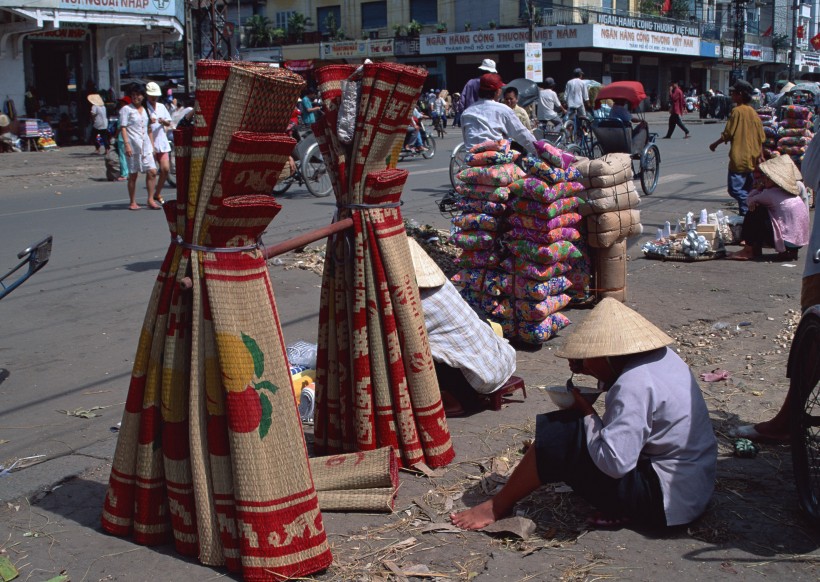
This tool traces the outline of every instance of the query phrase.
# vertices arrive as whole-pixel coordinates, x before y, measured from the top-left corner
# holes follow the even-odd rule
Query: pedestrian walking
[[[464,106],[459,93],[454,93],[452,97],[453,99],[453,104],[454,116],[453,127],[457,127],[461,128],[461,116],[464,110]]]
[[[100,144],[95,135],[99,135],[103,145],[105,155],[109,152],[111,138],[108,129],[108,121],[107,112],[103,100],[99,94],[94,93],[87,96],[87,99],[91,105],[91,115],[95,136],[93,136],[95,147],[95,153],[100,154]]]
[[[762,156],[762,145],[765,139],[762,123],[757,113],[750,105],[753,88],[747,81],[738,80],[730,91],[732,100],[736,105],[730,115],[724,130],[718,140],[709,145],[710,150],[714,152],[719,144],[730,143],[728,177],[727,182],[728,194],[738,202],[739,215],[745,216],[748,210],[747,197],[753,185],[753,173]]]
[[[575,129],[574,131],[576,138],[580,137],[580,129],[578,121],[578,117],[586,117],[586,111],[585,106],[589,106],[590,103],[587,84],[583,82],[584,73],[582,69],[576,68],[574,71],[574,78],[567,82],[564,93],[567,104],[568,118],[573,120]]]
[[[486,73],[497,74],[496,64],[494,60],[490,59],[484,59],[478,69],[483,73],[478,77],[472,78],[467,82],[462,90],[461,94],[462,112],[478,100],[479,96],[478,97],[481,76]]]
[[[671,81],[669,88],[669,96],[670,100],[669,109],[670,113],[668,131],[666,135],[663,139],[669,139],[671,138],[676,126],[681,128],[685,133],[685,139],[690,137],[690,132],[683,123],[681,117],[685,110],[685,100],[683,92],[675,81]]]
[[[123,107],[120,112],[120,131],[123,139],[128,171],[128,179],[127,184],[130,201],[129,210],[137,210],[141,208],[136,202],[136,182],[140,173],[144,173],[146,177],[146,186],[148,193],[147,206],[152,209],[162,209],[155,199],[156,167],[151,140],[149,133],[149,116],[144,105],[145,97],[139,85],[132,85],[129,90],[131,103]]]
[[[165,105],[158,99],[162,95],[159,85],[154,82],[149,82],[146,86],[147,101],[146,106],[149,114],[150,122],[149,130],[153,148],[155,160],[158,170],[158,176],[155,191],[155,198],[160,204],[164,203],[161,192],[170,172],[170,160],[171,144],[168,138],[167,130],[172,124],[171,116]]]

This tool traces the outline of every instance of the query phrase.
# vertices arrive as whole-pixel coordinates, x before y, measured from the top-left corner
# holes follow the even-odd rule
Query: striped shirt
[[[433,359],[461,371],[474,390],[481,394],[489,394],[503,386],[516,369],[516,352],[508,342],[494,333],[491,327],[476,314],[449,280],[442,287],[420,289],[424,317]]]

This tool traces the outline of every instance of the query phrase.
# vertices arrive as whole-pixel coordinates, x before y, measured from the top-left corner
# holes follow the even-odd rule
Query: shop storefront
[[[120,73],[125,61],[125,50],[129,45],[157,43],[178,40],[183,36],[183,0],[0,0],[0,78],[4,79],[4,91],[14,103],[20,116],[26,115],[26,92],[31,91],[39,102],[39,112],[58,118],[65,114],[73,123],[82,124],[86,122],[88,106],[85,98],[90,91],[111,92],[119,96]]]

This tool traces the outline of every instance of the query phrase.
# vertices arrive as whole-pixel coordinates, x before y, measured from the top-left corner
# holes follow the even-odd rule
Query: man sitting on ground
[[[516,352],[507,341],[495,333],[490,325],[481,319],[463,298],[434,261],[413,238],[408,238],[415,273],[419,288],[429,342],[442,395],[442,400],[447,416],[458,416],[481,408],[481,397],[492,393],[503,387],[516,369]]]

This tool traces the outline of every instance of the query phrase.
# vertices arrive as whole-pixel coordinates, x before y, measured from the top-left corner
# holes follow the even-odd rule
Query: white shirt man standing
[[[499,102],[504,83],[499,75],[487,73],[480,78],[478,100],[462,113],[462,128],[465,149],[469,151],[472,147],[484,141],[509,138],[525,148],[528,152],[536,154],[535,139],[533,135],[521,122],[510,107]]]
[[[585,117],[586,113],[585,106],[589,104],[589,98],[587,85],[583,80],[584,72],[579,68],[575,68],[574,73],[575,77],[568,82],[565,87],[565,99],[567,103],[567,108],[570,118],[575,119],[579,116]],[[575,125],[577,129],[578,124],[576,120]]]

